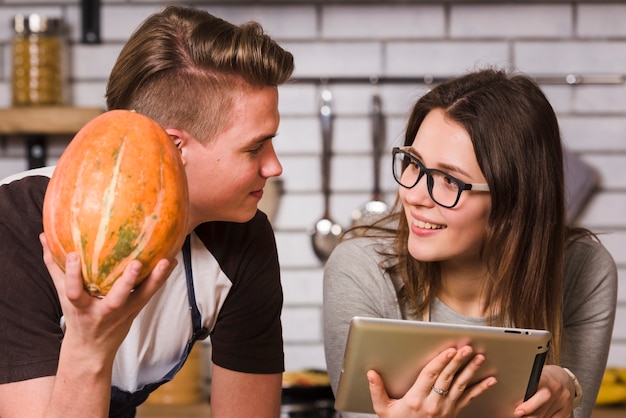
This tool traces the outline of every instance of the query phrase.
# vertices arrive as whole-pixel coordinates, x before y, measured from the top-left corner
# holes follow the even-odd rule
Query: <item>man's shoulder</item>
[[[18,180],[26,178],[38,176],[42,176],[50,178],[56,166],[47,166],[43,167],[24,171],[10,175],[0,180],[0,185],[7,184],[12,182]]]

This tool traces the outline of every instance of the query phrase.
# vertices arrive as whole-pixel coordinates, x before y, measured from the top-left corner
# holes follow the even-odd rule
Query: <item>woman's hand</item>
[[[401,399],[390,399],[387,394],[381,376],[371,369],[367,375],[374,408],[377,415],[384,418],[400,417],[404,418],[413,417],[454,417],[475,398],[497,383],[495,377],[488,377],[474,385],[469,386],[476,372],[485,361],[485,357],[481,354],[474,356],[464,368],[463,364],[474,354],[471,346],[465,346],[459,349],[451,348],[445,350],[428,363],[422,370],[414,384]]]
[[[160,260],[147,279],[135,288],[135,284],[141,269],[141,262],[134,260],[125,270],[122,276],[118,279],[104,298],[91,297],[83,288],[80,261],[75,252],[67,255],[65,273],[53,261],[44,233],[40,238],[42,244],[44,261],[52,278],[58,294],[64,316],[66,327],[63,345],[71,344],[84,350],[91,356],[93,361],[112,362],[116,352],[127,334],[134,319],[152,296],[163,284],[176,264],[176,261]]]
[[[573,411],[573,402],[575,394],[575,387],[571,378],[561,367],[553,365],[545,365],[542,371],[537,391],[531,398],[517,407],[515,411],[515,415],[520,417],[537,418],[568,418]]]

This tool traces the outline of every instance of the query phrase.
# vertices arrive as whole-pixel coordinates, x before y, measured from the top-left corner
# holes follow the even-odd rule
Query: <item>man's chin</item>
[[[249,211],[242,212],[237,216],[230,220],[231,222],[240,223],[245,223],[251,221],[257,213],[258,210],[255,206],[255,208]]]

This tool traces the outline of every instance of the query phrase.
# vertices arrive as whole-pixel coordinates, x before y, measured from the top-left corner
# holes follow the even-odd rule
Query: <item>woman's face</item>
[[[403,205],[409,228],[408,247],[410,254],[420,261],[438,261],[469,264],[477,262],[482,238],[487,224],[491,206],[490,192],[476,191],[463,191],[457,204],[452,208],[445,208],[435,203],[429,195],[425,175],[413,188],[409,189],[399,186],[399,195]],[[486,183],[477,161],[469,134],[460,124],[446,118],[442,109],[435,109],[428,114],[421,125],[411,146],[412,152],[426,167],[441,170],[466,183]]]

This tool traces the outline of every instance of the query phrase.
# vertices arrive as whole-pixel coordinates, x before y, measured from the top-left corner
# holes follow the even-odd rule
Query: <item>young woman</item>
[[[553,333],[553,343],[535,395],[512,410],[510,416],[555,417],[590,417],[606,363],[615,313],[617,277],[615,262],[607,251],[589,231],[569,228],[565,219],[563,153],[556,115],[540,88],[528,77],[488,68],[453,79],[437,86],[417,101],[410,116],[403,146],[393,149],[393,174],[400,188],[393,213],[338,245],[326,264],[324,283],[324,327],[326,359],[333,389],[337,389],[350,319],[356,315],[363,316],[454,323],[548,329]],[[447,350],[434,357],[421,371],[412,389],[401,399],[388,399],[382,378],[372,370],[367,376],[376,413],[382,417],[453,417],[470,402],[498,382],[492,376],[473,386],[466,386],[485,358],[479,354],[462,373],[455,373],[472,350],[470,346]]]

